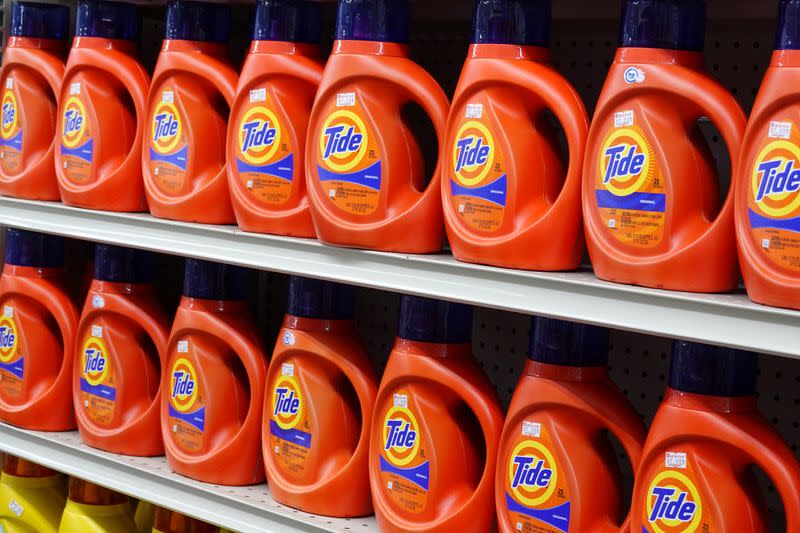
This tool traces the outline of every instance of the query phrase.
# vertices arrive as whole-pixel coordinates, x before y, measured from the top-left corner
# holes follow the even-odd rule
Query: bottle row
[[[179,474],[217,485],[246,485],[267,482],[277,502],[320,516],[355,517],[375,513],[382,532],[445,531],[582,531],[659,532],[684,524],[686,531],[767,532],[770,519],[751,467],[756,464],[774,482],[786,509],[788,531],[800,531],[800,466],[788,445],[756,408],[757,357],[753,353],[675,341],[667,390],[650,430],[608,375],[608,330],[540,317],[533,320],[528,360],[505,416],[491,382],[471,354],[472,312],[469,306],[410,296],[401,297],[397,334],[385,370],[379,378],[354,328],[354,288],[333,283],[290,276],[285,317],[270,357],[253,324],[246,297],[253,295],[244,269],[190,259],[185,260],[183,294],[175,314],[163,312],[153,288],[152,256],[141,251],[96,244],[93,275],[80,313],[64,288],[63,242],[53,236],[8,229],[6,263],[0,281],[0,420],[23,428],[47,431],[78,429],[84,443],[109,452],[143,456],[166,455],[170,468]],[[627,497],[608,435],[613,435],[628,455],[635,479],[630,511],[623,507]]]

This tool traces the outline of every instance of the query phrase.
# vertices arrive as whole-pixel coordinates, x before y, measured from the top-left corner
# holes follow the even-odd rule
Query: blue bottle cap
[[[26,267],[49,268],[59,268],[64,266],[64,239],[60,237],[26,230],[8,228],[6,235],[6,264]]]
[[[189,297],[210,300],[240,300],[246,298],[249,284],[250,271],[244,268],[225,264],[187,258],[185,262],[184,285],[183,295]]]
[[[95,247],[94,264],[94,280],[124,283],[146,283],[152,281],[154,276],[154,255],[146,251],[130,248],[98,243]]]
[[[757,355],[751,352],[684,341],[674,341],[673,346],[669,383],[672,389],[695,394],[729,397],[751,396],[755,394],[758,366]]]
[[[776,50],[796,50],[800,49],[800,0],[781,0],[779,8],[776,45]]]
[[[69,22],[69,7],[62,5],[46,4],[16,1],[12,5],[10,36],[63,40],[67,38]]]
[[[399,316],[398,337],[413,341],[449,344],[466,343],[470,341],[472,328],[472,307],[467,305],[414,296],[402,295]]]
[[[83,37],[97,37],[109,39],[136,40],[139,34],[139,10],[137,6],[129,3],[107,1],[103,0],[79,0],[76,17],[76,36]]]
[[[172,40],[181,40],[211,42],[228,42],[230,35],[231,13],[229,5],[181,0],[170,0],[168,4],[165,28],[165,39]]]
[[[408,42],[410,34],[410,0],[339,0],[337,18],[336,39],[404,43]]]
[[[619,44],[623,47],[651,48],[694,51],[702,51],[704,47],[706,16],[706,0],[627,0],[623,5]]]
[[[305,318],[336,320],[345,320],[354,318],[355,298],[355,288],[348,285],[296,276],[290,276],[289,281],[287,313],[294,316]]]
[[[472,44],[507,44],[545,47],[549,45],[551,16],[551,0],[478,0],[475,6],[473,20],[473,31]]]
[[[322,7],[319,3],[306,0],[258,0],[255,15],[253,34],[253,40],[264,41],[280,41],[310,43],[318,43],[321,37],[322,25]]]
[[[531,322],[529,357],[534,361],[547,364],[576,367],[588,367],[607,366],[608,360],[609,332],[606,328],[541,317],[534,317]]]

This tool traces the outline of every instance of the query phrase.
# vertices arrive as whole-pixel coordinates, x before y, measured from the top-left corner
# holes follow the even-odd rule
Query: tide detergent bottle
[[[440,171],[438,165],[429,180],[425,173],[422,149],[410,126],[401,116],[410,104],[421,107],[433,125],[438,140],[442,138],[448,110],[448,98],[433,78],[409,58],[408,40],[409,36],[410,4],[408,0],[339,0],[335,47],[327,63],[310,119],[305,165],[310,205],[318,238],[326,244],[408,253],[428,253],[440,250],[443,236],[440,191]]]
[[[770,531],[768,510],[751,466],[755,465],[766,473],[781,496],[786,514],[786,532],[800,531],[800,469],[792,451],[765,417],[757,411],[755,389],[757,362],[755,354],[722,348],[676,341],[673,350],[668,388],[650,429],[636,477],[632,507],[631,531],[646,533],[671,531],[731,533],[735,532],[764,533]]]
[[[261,453],[261,422],[267,367],[267,360],[261,349],[246,299],[249,271],[236,267],[187,258],[185,266],[184,291],[173,325],[168,344],[162,391],[161,425],[167,459],[171,468],[182,475],[210,483],[225,485],[246,485],[262,482],[265,476]]]
[[[137,533],[136,525],[131,513],[130,501],[128,496],[77,478],[69,478],[69,496],[61,520],[58,533]]]
[[[153,525],[151,529],[152,533],[218,533],[220,529],[212,525],[191,517],[163,508],[159,507],[155,509]]]
[[[743,141],[744,153],[736,175],[736,228],[741,268],[748,294],[755,302],[775,306],[800,309],[800,192],[800,100],[792,88],[800,78],[800,0],[783,0],[780,5],[777,45],[754,106]]]
[[[443,150],[440,155],[443,160],[442,202],[449,243],[457,260],[505,267],[538,270],[567,270],[579,267],[584,248],[580,194],[583,158],[588,130],[588,116],[577,92],[549,63],[550,0],[478,0],[475,7],[472,43],[456,90],[447,125]],[[566,177],[555,130],[546,122],[545,110],[551,110],[563,126],[570,154]]]
[[[146,116],[149,126],[145,132],[146,138],[142,145],[142,167],[145,190],[151,213],[156,217],[212,224],[233,224],[235,219],[228,192],[225,150],[228,115],[237,84],[237,75],[230,63],[227,44],[230,31],[230,7],[226,5],[179,0],[170,0],[167,7],[165,37],[150,87]]]
[[[627,0],[623,12],[619,48],[602,92],[590,130],[583,174],[583,205],[587,243],[595,273],[601,279],[630,284],[691,292],[718,292],[732,289],[738,284],[732,191],[720,209],[718,184],[713,158],[696,123],[706,116],[719,131],[730,153],[732,168],[736,168],[746,118],[731,94],[704,70],[702,53],[705,28],[705,0]]]
[[[110,452],[141,456],[163,455],[163,447],[160,425],[160,391],[162,362],[165,356],[169,330],[168,318],[161,308],[152,284],[154,267],[152,253],[102,244],[95,247],[94,276],[80,319],[74,354],[73,398],[78,426],[82,438],[87,444]]]
[[[495,496],[500,530],[505,533],[524,531],[548,533],[571,532],[629,532],[629,524],[617,458],[604,432],[614,435],[623,446],[635,471],[645,439],[645,429],[640,418],[608,375],[608,331],[603,328],[537,317],[532,322],[529,358],[511,401],[501,439],[495,484]]]
[[[0,530],[9,533],[57,533],[66,500],[66,480],[64,476],[52,470],[6,454],[0,479]]]
[[[61,238],[24,230],[8,229],[6,237],[6,262],[0,281],[0,400],[0,420],[24,428],[43,431],[63,431],[75,429],[75,422],[72,404],[72,378],[73,362],[72,353],[76,337],[78,310],[68,294],[63,282],[64,242]]]
[[[57,101],[64,72],[64,59],[66,55],[69,18],[68,6],[15,1],[11,5],[10,37],[3,52],[2,70],[0,74],[0,85],[2,92],[2,118],[0,122],[0,194],[34,200],[60,200],[54,164]]]
[[[252,44],[242,70],[228,125],[227,156],[230,194],[239,227],[247,231],[313,238],[315,234],[306,196],[304,159],[308,120],[323,70],[318,44],[321,28],[321,5],[307,0],[259,0],[256,10]]]
[[[372,424],[369,467],[374,507],[381,531],[391,532],[422,531],[435,533],[492,531],[496,523],[493,503],[495,467],[503,416],[493,386],[472,356],[470,343],[472,310],[469,306],[403,295],[401,301],[398,334],[380,385]]]
[[[134,515],[134,521],[136,525],[138,533],[151,533],[153,528],[154,520],[155,507],[152,503],[142,500],[140,500],[136,506],[136,509]]]
[[[136,5],[102,0],[80,0],[77,9],[75,38],[67,63],[59,99],[59,131],[55,157],[55,164],[62,201],[67,204],[86,208],[115,211],[146,211],[147,207],[141,175],[141,147],[146,127],[145,113],[149,76],[135,56],[139,31],[139,13]]]
[[[369,436],[378,378],[356,333],[353,320],[355,288],[334,283],[292,276],[289,281],[287,313],[270,363],[264,407],[263,443],[264,459],[271,492],[276,501],[314,514],[344,517],[364,516],[372,512],[368,470]]]

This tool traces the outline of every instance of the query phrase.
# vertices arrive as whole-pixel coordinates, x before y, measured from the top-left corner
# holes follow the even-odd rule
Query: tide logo
[[[768,144],[760,153],[756,159],[751,179],[752,193],[755,202],[764,214],[771,217],[783,217],[795,213],[800,207],[800,147],[790,141],[780,140]]]
[[[254,107],[245,113],[241,120],[239,130],[239,148],[241,157],[245,162],[255,165],[263,165],[272,160],[281,145],[281,130],[280,123],[275,113],[265,107]]]
[[[453,148],[453,160],[454,170],[457,181],[466,186],[473,186],[484,180],[491,170],[494,162],[495,146],[493,137],[489,130],[483,123],[476,121],[467,121],[458,131]]]
[[[601,150],[599,165],[599,172],[602,177],[604,187],[612,193],[618,196],[627,196],[640,190],[643,185],[650,179],[653,168],[652,162],[654,157],[649,145],[643,135],[637,129],[629,128],[616,130],[609,135]]]
[[[5,139],[10,139],[14,133],[18,123],[18,109],[16,99],[12,91],[7,89],[3,94],[1,108],[2,106],[2,121],[0,124],[0,136]]]
[[[76,96],[71,96],[67,100],[64,106],[62,116],[61,139],[62,144],[68,148],[76,148],[83,140],[83,136],[86,129],[87,115],[83,102]]]
[[[102,340],[96,337],[91,337],[84,342],[81,354],[81,375],[91,385],[99,385],[103,383],[108,376],[110,365],[108,357],[108,351]]]
[[[303,414],[303,397],[301,389],[298,383],[294,377],[282,375],[278,377],[273,388],[272,411],[272,419],[283,429],[291,429],[296,427],[301,421]]]
[[[0,316],[0,361],[5,362],[10,362],[16,354],[18,343],[18,334],[15,322],[11,317],[5,316]]]
[[[151,133],[151,145],[154,150],[161,154],[169,154],[177,147],[181,139],[182,129],[182,122],[177,108],[173,102],[161,102],[156,105],[152,116]]]
[[[530,508],[535,508],[548,501],[556,490],[558,475],[555,459],[550,451],[543,443],[533,440],[524,440],[517,445],[511,454],[508,465],[508,478],[510,491],[519,502]]]
[[[688,533],[697,531],[702,517],[702,505],[699,493],[693,482],[685,475],[676,471],[663,471],[653,479],[648,490],[647,501],[647,520],[655,533]]]
[[[405,407],[395,407],[389,409],[384,419],[383,428],[383,434],[384,452],[390,462],[397,466],[405,466],[412,462],[418,455],[420,444],[419,426],[416,419],[411,410]]]
[[[179,358],[174,363],[170,372],[170,404],[178,411],[184,413],[190,410],[197,400],[198,392],[197,374],[192,364],[186,358]]]
[[[323,124],[319,141],[320,154],[324,163],[334,171],[339,172],[350,172],[359,165],[367,153],[368,149],[368,136],[366,127],[361,117],[352,111],[344,110],[339,110],[330,114]]]

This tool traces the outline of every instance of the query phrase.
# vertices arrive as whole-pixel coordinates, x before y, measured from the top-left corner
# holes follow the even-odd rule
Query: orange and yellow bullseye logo
[[[648,522],[654,533],[693,533],[699,530],[700,523],[702,519],[702,505],[699,492],[693,482],[683,473],[675,471],[664,471],[654,478],[648,489],[646,513]]]
[[[62,115],[61,138],[61,143],[68,148],[76,148],[84,139],[83,137],[86,130],[87,117],[86,110],[83,103],[78,96],[71,96],[67,100],[64,106]]]
[[[641,132],[633,128],[625,128],[613,131],[605,141],[600,153],[599,172],[603,179],[603,186],[611,193],[618,196],[627,196],[638,191],[652,178],[654,154],[649,144]]]
[[[755,162],[751,179],[752,194],[755,202],[763,213],[770,217],[779,218],[794,214],[800,209],[800,147],[788,140],[777,140],[767,145],[758,155]]]
[[[174,363],[170,372],[170,403],[178,412],[186,412],[190,410],[197,400],[198,392],[197,374],[192,364],[186,358],[179,358]]]
[[[255,107],[246,112],[241,119],[239,131],[239,146],[240,156],[245,162],[255,165],[264,165],[271,161],[280,147],[282,134],[279,121],[274,112],[265,107]]]
[[[182,121],[177,108],[174,103],[168,102],[160,102],[156,106],[152,116],[151,129],[151,145],[154,150],[161,154],[169,154],[177,147],[181,140],[182,128]]]
[[[297,426],[302,419],[304,406],[303,397],[300,386],[294,377],[290,376],[280,376],[276,381],[273,389],[272,410],[272,416],[274,421],[283,429],[291,429]]]
[[[491,170],[494,162],[495,147],[493,137],[489,130],[483,123],[476,121],[469,121],[462,125],[457,134],[453,149],[453,167],[457,181],[465,186],[475,186],[484,180]]]
[[[2,121],[0,127],[0,136],[5,139],[10,139],[13,135],[18,124],[18,108],[15,96],[12,91],[7,89],[3,94],[2,101]]]
[[[103,341],[96,337],[91,337],[84,342],[81,354],[81,375],[91,385],[99,385],[103,383],[107,377],[109,372],[109,368],[108,351]]]
[[[509,488],[514,497],[521,503],[528,507],[535,508],[548,501],[556,490],[558,474],[554,457],[550,451],[543,443],[533,440],[526,440],[519,443],[512,452],[508,465],[508,476]]]
[[[9,362],[15,357],[18,344],[18,332],[14,320],[10,317],[4,316],[0,316],[0,361],[5,363]]]
[[[383,437],[384,447],[384,452],[390,462],[398,467],[406,466],[416,458],[419,451],[420,443],[419,426],[413,414],[409,408],[395,406],[389,409],[384,419]]]
[[[349,172],[356,168],[367,154],[368,148],[368,136],[365,124],[361,118],[356,113],[346,110],[340,110],[332,112],[322,126],[319,142],[319,148],[322,159],[329,168],[336,172]]]

